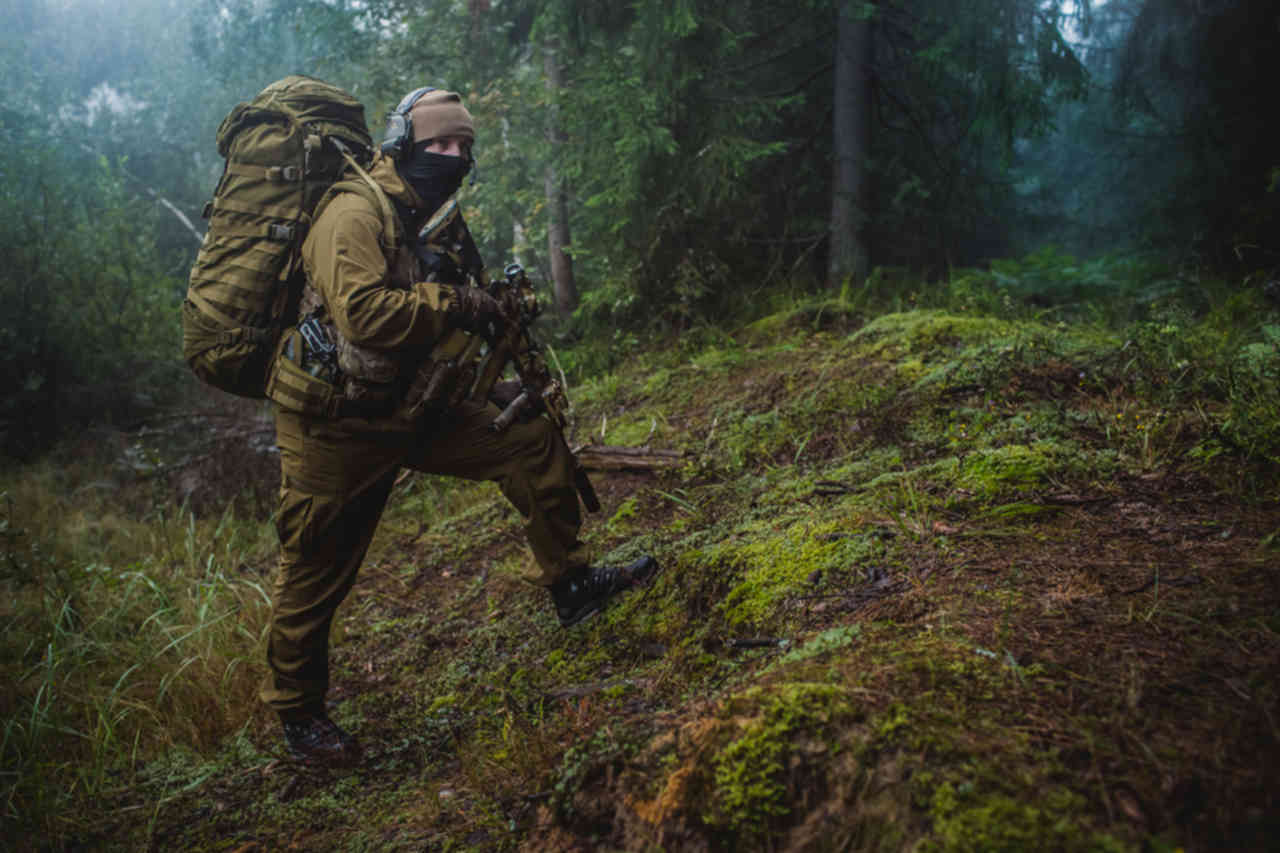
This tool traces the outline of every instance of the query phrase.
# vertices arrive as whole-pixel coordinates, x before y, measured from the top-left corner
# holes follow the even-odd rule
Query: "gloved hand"
[[[457,327],[491,339],[500,336],[507,320],[500,304],[482,288],[474,286],[455,286],[453,290],[453,297],[449,312],[450,321]]]

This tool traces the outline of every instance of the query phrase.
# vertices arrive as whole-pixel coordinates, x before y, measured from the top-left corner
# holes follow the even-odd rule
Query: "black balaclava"
[[[414,144],[412,156],[396,165],[401,176],[423,201],[423,207],[415,212],[421,217],[429,216],[441,207],[461,186],[463,179],[470,169],[471,163],[470,158],[435,153],[426,150],[432,140],[424,140]]]

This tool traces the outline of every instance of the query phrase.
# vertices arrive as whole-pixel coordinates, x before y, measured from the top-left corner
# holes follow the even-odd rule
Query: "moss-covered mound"
[[[684,451],[681,467],[596,474],[605,510],[588,528],[588,542],[606,562],[653,552],[664,566],[656,580],[573,631],[559,629],[545,592],[525,584],[518,518],[492,487],[410,476],[400,482],[359,583],[335,626],[333,714],[367,744],[367,765],[346,773],[302,772],[283,761],[277,726],[259,708],[220,748],[196,754],[172,748],[117,765],[87,812],[47,820],[67,838],[119,848],[449,850],[1081,850],[1266,849],[1276,838],[1280,757],[1280,605],[1275,449],[1258,423],[1272,405],[1264,382],[1237,394],[1160,335],[1111,335],[1096,328],[931,309],[860,319],[859,314],[788,311],[715,346],[651,353],[576,389],[578,439]],[[1275,355],[1262,342],[1242,356],[1266,366]]]

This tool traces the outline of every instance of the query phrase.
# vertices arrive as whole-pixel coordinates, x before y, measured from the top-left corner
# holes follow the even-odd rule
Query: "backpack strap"
[[[273,105],[297,130],[303,137],[308,146],[313,143],[309,137],[316,136],[316,144],[322,145],[326,140],[332,144],[366,184],[372,189],[382,214],[384,241],[389,250],[395,246],[395,216],[390,201],[383,190],[359,164],[344,141],[333,135],[320,136],[307,128],[294,111],[281,101],[278,92],[274,92],[268,99],[268,106]],[[282,172],[280,176],[271,176],[278,180],[286,180]],[[299,173],[288,178],[301,178],[303,174]],[[318,204],[315,214],[318,215]]]
[[[331,141],[359,176],[372,190],[382,214],[384,244],[390,249],[395,246],[395,224],[396,218],[389,199],[383,190],[359,164],[342,141],[331,137]]]

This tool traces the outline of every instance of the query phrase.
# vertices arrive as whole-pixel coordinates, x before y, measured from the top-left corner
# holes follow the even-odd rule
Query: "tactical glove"
[[[499,303],[482,288],[474,286],[455,286],[453,290],[453,296],[449,310],[449,318],[453,325],[464,330],[492,339],[501,335],[505,324],[505,316]]]

